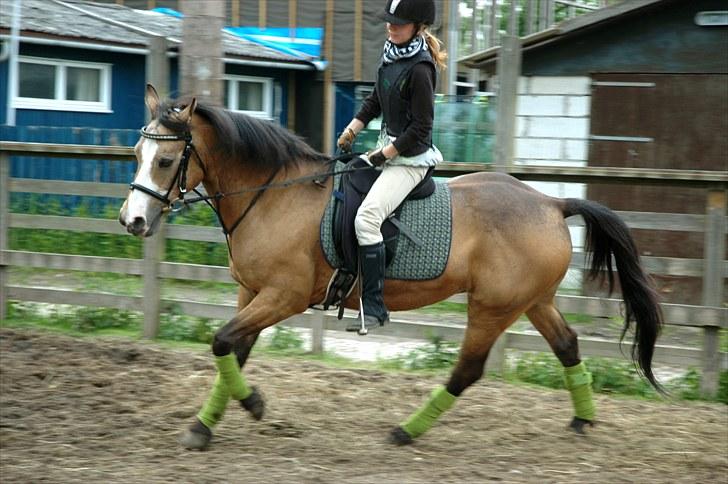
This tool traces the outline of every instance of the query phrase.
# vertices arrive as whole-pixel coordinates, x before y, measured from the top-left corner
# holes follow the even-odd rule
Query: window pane
[[[20,97],[25,97],[47,99],[55,99],[55,85],[56,67],[51,65],[45,65],[33,63],[25,63],[21,62],[19,65],[19,88],[18,92]]]
[[[66,100],[100,102],[100,83],[101,71],[97,69],[74,67],[66,67]]]
[[[263,100],[263,90],[264,86],[263,83],[239,81],[238,84],[238,105],[237,109],[248,111],[264,111]]]

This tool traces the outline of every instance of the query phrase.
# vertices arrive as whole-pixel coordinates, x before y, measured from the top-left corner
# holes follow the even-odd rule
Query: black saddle
[[[335,207],[332,226],[334,244],[339,257],[343,262],[343,269],[353,274],[357,274],[358,260],[358,245],[354,225],[354,221],[357,211],[371,187],[382,172],[374,169],[358,156],[347,163],[338,187],[334,187]],[[435,167],[431,167],[425,177],[410,193],[402,204],[384,222],[381,229],[386,249],[386,266],[390,264],[395,257],[398,238],[400,232],[417,244],[421,242],[398,220],[402,207],[407,200],[425,199],[434,193],[436,187],[432,175]]]

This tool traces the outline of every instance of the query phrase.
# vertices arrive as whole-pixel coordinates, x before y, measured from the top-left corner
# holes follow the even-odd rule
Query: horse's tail
[[[593,279],[603,275],[603,270],[607,271],[610,296],[613,290],[614,278],[612,267],[612,256],[614,256],[625,307],[625,321],[620,340],[624,339],[632,321],[635,322],[632,358],[644,376],[659,392],[663,390],[656,380],[651,365],[655,343],[663,324],[663,317],[658,301],[658,296],[651,279],[646,273],[641,265],[638,251],[627,226],[612,210],[595,202],[578,199],[564,199],[563,216],[582,215],[586,226],[586,239],[585,250],[591,254],[588,278]]]

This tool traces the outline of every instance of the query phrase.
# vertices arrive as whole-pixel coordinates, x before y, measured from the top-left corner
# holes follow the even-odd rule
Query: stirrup
[[[357,323],[353,322],[346,327],[346,331],[352,332],[356,331],[360,335],[367,335],[370,328],[373,329],[377,327],[380,327],[389,322],[389,317],[388,313],[383,321],[374,316],[368,316],[364,314],[362,299],[359,300],[360,308],[357,318]]]

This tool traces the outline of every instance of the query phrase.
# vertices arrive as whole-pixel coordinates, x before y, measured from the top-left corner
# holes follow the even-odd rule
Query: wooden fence
[[[188,315],[227,320],[235,313],[234,305],[163,299],[160,294],[161,279],[168,278],[201,281],[232,282],[226,267],[164,262],[162,256],[165,238],[193,241],[223,242],[221,231],[213,227],[166,225],[159,235],[144,240],[144,257],[139,259],[81,256],[8,250],[8,232],[10,228],[47,229],[114,234],[127,234],[116,220],[9,213],[9,193],[18,192],[124,198],[128,185],[119,184],[9,178],[10,155],[99,159],[134,160],[132,148],[118,147],[0,142],[0,316],[4,316],[8,299],[114,308],[144,312],[143,336],[152,338],[158,333],[159,314],[172,308]],[[643,256],[643,261],[650,273],[702,277],[704,290],[702,305],[662,304],[667,324],[702,328],[704,336],[701,349],[659,345],[655,355],[655,363],[673,366],[702,368],[701,388],[705,394],[716,394],[720,370],[728,368],[728,354],[719,352],[719,330],[728,328],[728,309],[723,298],[723,283],[728,274],[728,261],[724,260],[726,252],[726,189],[728,185],[728,173],[701,171],[653,170],[622,168],[583,168],[512,166],[507,171],[522,180],[591,183],[636,183],[702,187],[708,189],[705,215],[617,212],[631,228],[704,232],[705,247],[703,260]],[[139,275],[144,278],[144,297],[40,287],[10,285],[7,280],[8,266],[15,266]],[[395,313],[392,323],[376,333],[415,339],[438,336],[451,340],[461,340],[464,324],[398,321]],[[607,317],[620,314],[620,300],[558,294],[556,303],[563,312]],[[527,351],[550,351],[541,335],[509,331],[497,343],[488,362],[490,368],[501,369],[506,348]],[[322,351],[324,330],[342,330],[344,325],[331,313],[309,311],[283,323],[294,326],[312,328],[314,351]],[[632,350],[628,343],[621,347],[615,341],[579,338],[583,355],[622,358]],[[451,176],[477,171],[504,170],[500,167],[468,163],[442,163],[436,175]],[[572,267],[584,267],[584,254],[574,253]],[[460,294],[450,300],[466,302],[466,295]],[[583,225],[581,219],[569,219],[569,225]]]

